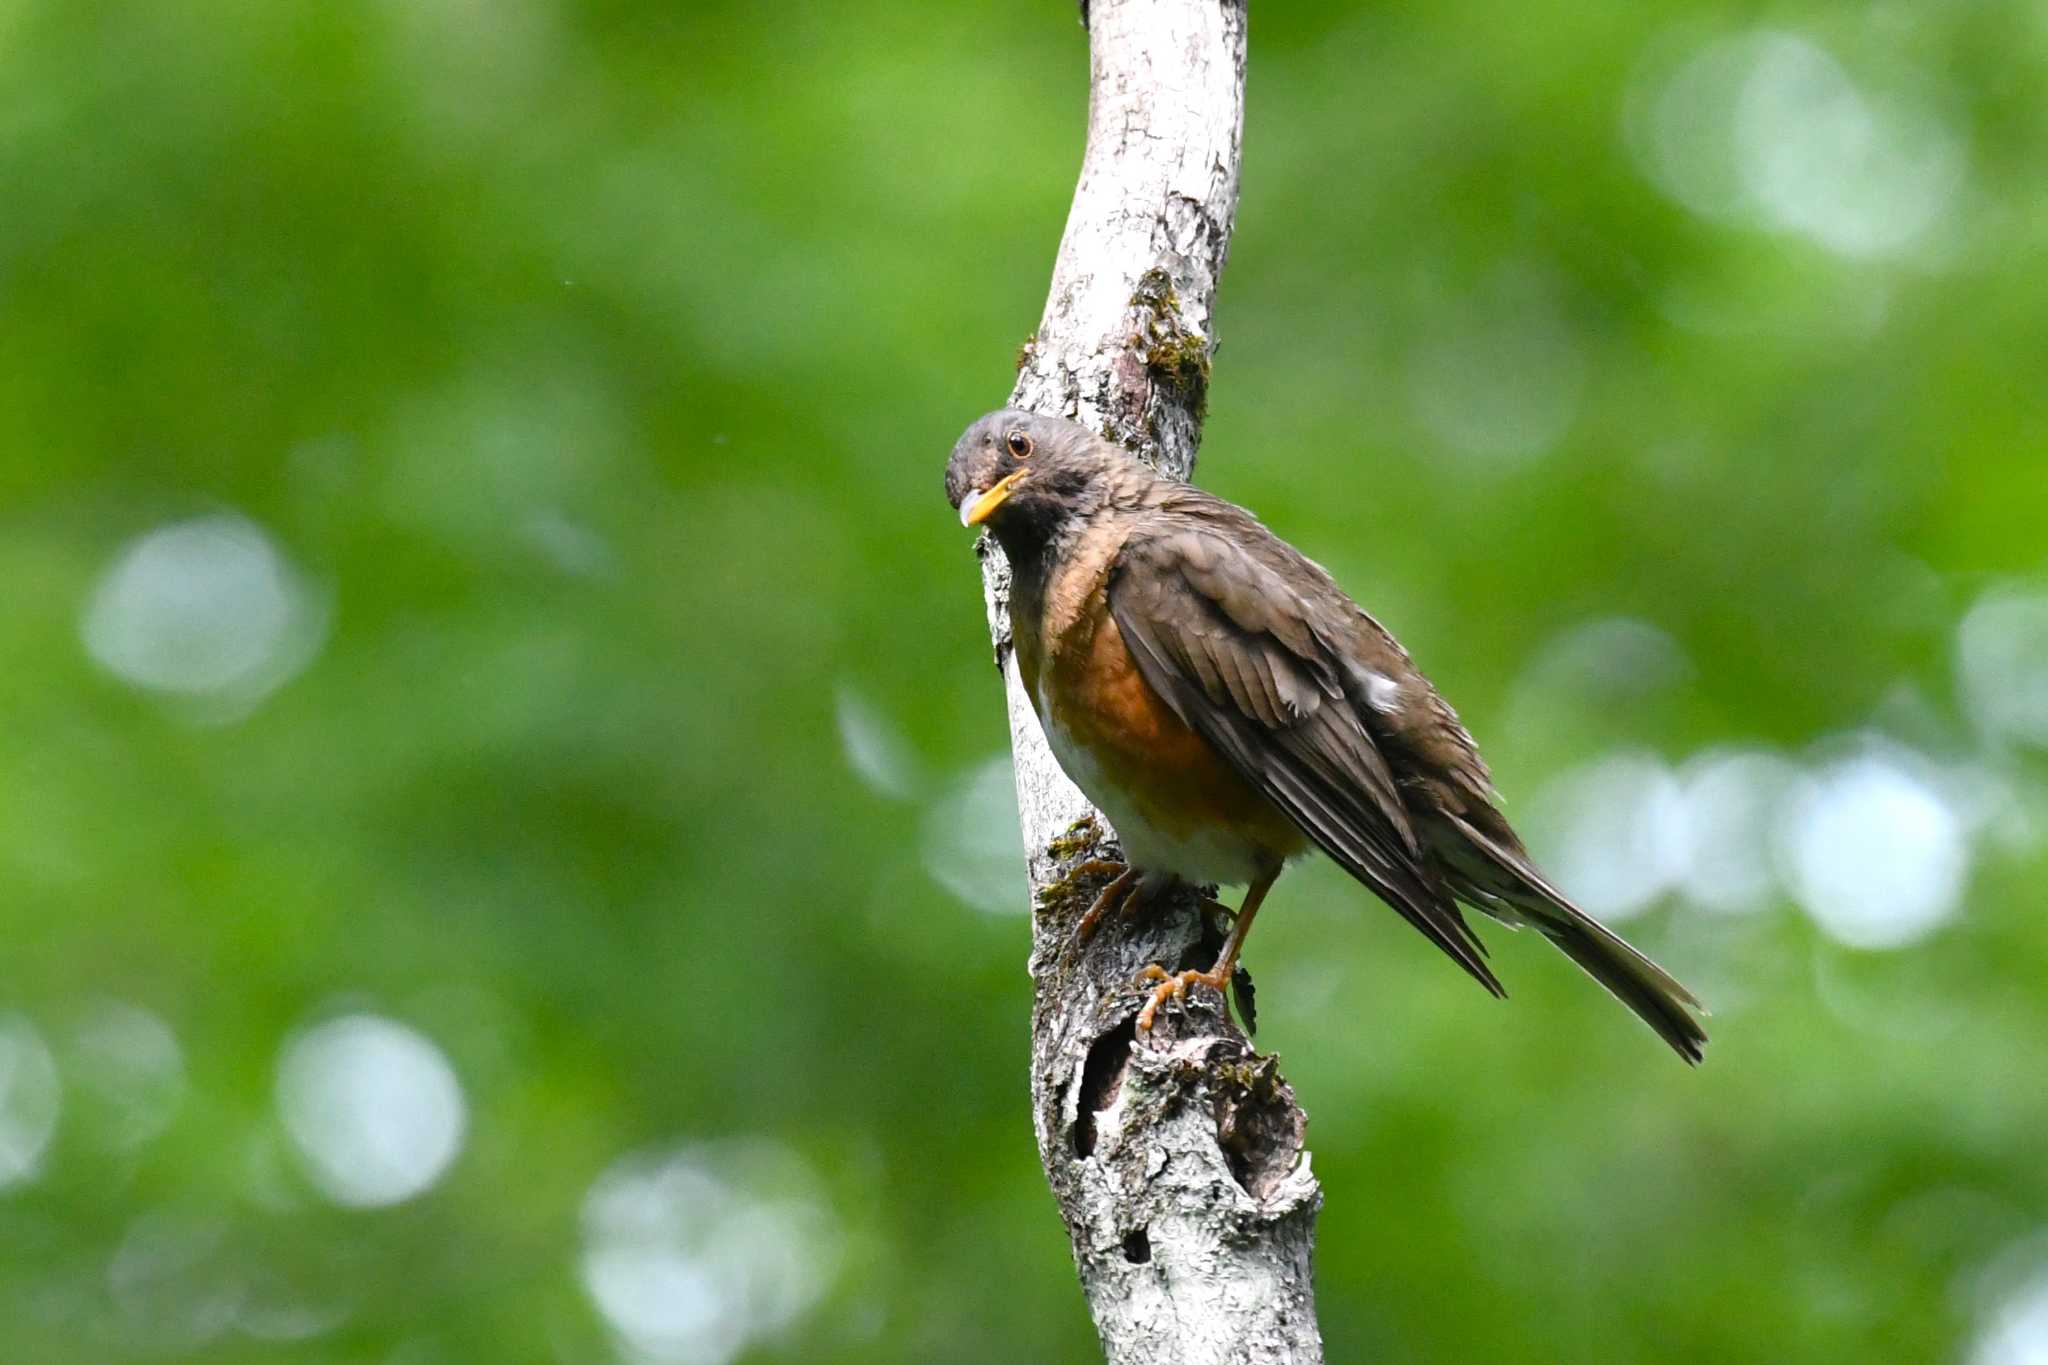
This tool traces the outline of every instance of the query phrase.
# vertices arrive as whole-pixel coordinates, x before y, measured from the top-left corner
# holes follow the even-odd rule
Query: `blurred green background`
[[[5,0],[0,41],[0,1355],[10,1362],[1086,1361],[1094,1341],[1032,1147],[1025,1092],[1028,937],[1001,718],[969,543],[942,502],[939,471],[957,430],[1000,400],[1041,305],[1084,133],[1085,37],[1062,0],[867,5],[437,0],[156,4]],[[1492,1003],[1396,919],[1325,867],[1290,875],[1251,946],[1263,1027],[1313,1117],[1322,1318],[1333,1361],[2048,1361],[2048,776],[2047,25],[2039,5],[1502,3],[1254,6],[1243,210],[1223,294],[1203,483],[1258,510],[1383,616],[1463,710],[1540,855],[1715,1006],[1708,1064],[1692,1073],[1540,943],[1491,933],[1513,1001]]]

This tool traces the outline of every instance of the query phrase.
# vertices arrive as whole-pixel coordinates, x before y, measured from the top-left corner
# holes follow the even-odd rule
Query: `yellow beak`
[[[976,498],[963,502],[960,515],[962,525],[970,527],[982,524],[1007,499],[1014,487],[1028,471],[1019,469],[1004,477]]]

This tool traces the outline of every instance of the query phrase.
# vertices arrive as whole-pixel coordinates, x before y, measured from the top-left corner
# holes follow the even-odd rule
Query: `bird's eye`
[[[1007,449],[1013,457],[1021,460],[1029,457],[1033,451],[1033,445],[1031,439],[1021,431],[1013,431],[1008,436],[1006,442]]]

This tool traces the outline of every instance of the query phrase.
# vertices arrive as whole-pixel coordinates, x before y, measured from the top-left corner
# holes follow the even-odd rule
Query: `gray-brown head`
[[[1126,452],[1078,424],[1059,418],[1008,409],[987,414],[970,425],[955,445],[946,469],[946,495],[966,526],[986,524],[1012,557],[1052,541],[1072,524],[1110,504],[1121,492],[1141,488],[1152,476]]]

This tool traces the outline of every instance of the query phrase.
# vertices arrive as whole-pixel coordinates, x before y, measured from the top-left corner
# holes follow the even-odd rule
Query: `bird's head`
[[[971,424],[955,445],[946,469],[946,494],[966,527],[986,524],[1008,551],[1048,541],[1073,519],[1083,517],[1107,504],[1132,472],[1144,469],[1130,455],[1082,426],[1063,419],[1009,409],[990,413]]]

